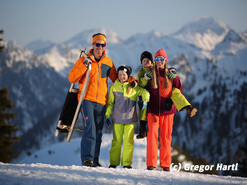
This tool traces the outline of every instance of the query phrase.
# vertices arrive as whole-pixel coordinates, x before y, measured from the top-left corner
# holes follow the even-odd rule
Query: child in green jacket
[[[148,91],[138,86],[128,91],[130,74],[132,70],[129,66],[121,65],[117,70],[118,74],[118,78],[115,82],[111,87],[109,92],[107,106],[105,115],[107,119],[106,124],[108,126],[112,123],[110,118],[112,114],[112,119],[114,124],[113,127],[113,135],[112,146],[110,152],[110,164],[109,168],[115,168],[120,165],[120,159],[122,143],[123,143],[122,164],[123,168],[131,168],[133,156],[134,144],[134,133],[135,123],[138,119],[136,108],[136,102],[138,97],[141,96],[142,98],[141,108],[145,109],[149,100],[150,96]],[[124,134],[124,139],[122,138]]]

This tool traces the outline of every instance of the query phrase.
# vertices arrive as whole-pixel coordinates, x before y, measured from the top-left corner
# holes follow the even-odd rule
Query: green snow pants
[[[122,166],[131,166],[132,164],[133,155],[134,145],[134,133],[135,123],[131,123],[129,124],[114,124],[113,129],[113,135],[112,146],[110,152],[110,164],[112,165],[119,166],[120,164],[120,160],[122,143],[123,143],[122,162]],[[123,138],[123,134],[124,136],[124,141]]]
[[[191,105],[181,92],[179,89],[175,88],[173,88],[172,93],[171,99],[176,107],[178,111],[182,111],[185,106]]]
[[[142,121],[147,121],[147,107],[143,110],[139,109],[139,120]]]

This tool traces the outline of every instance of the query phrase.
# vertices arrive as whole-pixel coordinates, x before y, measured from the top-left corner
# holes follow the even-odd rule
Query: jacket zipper
[[[98,95],[99,87],[99,62],[97,62],[98,68],[98,76],[97,87],[96,100],[96,104],[97,102]]]
[[[117,109],[114,116],[114,122],[116,122],[116,118],[118,111],[118,109]]]

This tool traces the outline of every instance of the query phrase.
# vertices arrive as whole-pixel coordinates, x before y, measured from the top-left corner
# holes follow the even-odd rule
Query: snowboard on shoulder
[[[91,72],[91,64],[92,62],[88,57],[89,63],[86,74],[84,85],[81,92],[79,92],[79,89],[74,88],[74,84],[72,83],[70,88],[67,94],[59,119],[55,133],[55,136],[57,136],[59,132],[62,133],[66,133],[67,135],[66,141],[70,142],[79,114],[81,106],[83,102],[87,89]],[[86,59],[87,55],[85,48],[84,50],[81,50],[80,57],[85,57]],[[80,93],[80,99],[77,98],[79,93]]]

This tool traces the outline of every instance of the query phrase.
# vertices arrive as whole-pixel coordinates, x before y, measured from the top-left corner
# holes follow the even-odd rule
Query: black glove
[[[135,88],[138,84],[136,80],[130,83],[131,88]]]
[[[170,98],[166,100],[168,101],[165,102],[164,110],[166,111],[170,111],[172,107],[173,103],[171,99]]]
[[[90,58],[88,57],[87,56],[84,60],[84,62],[83,62],[86,67],[88,68],[89,64],[93,63],[92,62]]]
[[[140,100],[138,101],[138,105],[140,109],[140,110],[144,110],[147,106],[147,102],[143,101],[144,100]]]
[[[169,69],[167,74],[169,79],[174,79],[177,75],[176,68],[172,67],[170,68]]]
[[[144,77],[146,80],[150,80],[152,77],[152,71],[146,71],[145,75],[144,73]]]
[[[111,122],[110,118],[107,118],[105,124],[105,126],[109,127],[112,123]]]

